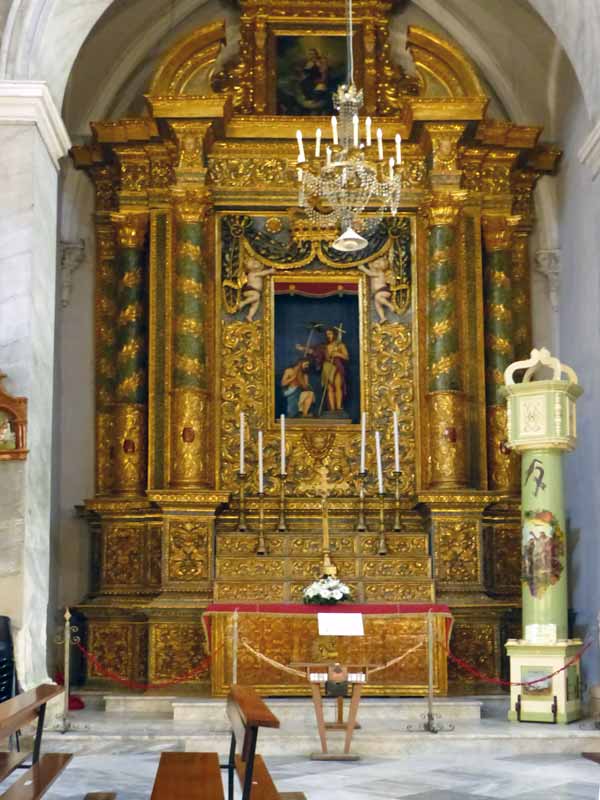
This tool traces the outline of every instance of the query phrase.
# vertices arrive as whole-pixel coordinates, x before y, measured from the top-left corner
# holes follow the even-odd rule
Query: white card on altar
[[[319,635],[328,636],[364,636],[363,615],[360,613],[318,613],[318,629]]]

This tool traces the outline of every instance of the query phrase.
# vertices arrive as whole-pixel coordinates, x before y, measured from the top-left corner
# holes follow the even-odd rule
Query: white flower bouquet
[[[303,595],[304,603],[309,604],[316,604],[333,605],[351,599],[351,591],[348,586],[338,579],[331,576],[325,576],[315,581],[303,590]]]

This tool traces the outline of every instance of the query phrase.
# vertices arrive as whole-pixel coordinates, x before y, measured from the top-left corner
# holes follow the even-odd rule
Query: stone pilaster
[[[119,494],[141,494],[146,490],[147,412],[147,365],[145,287],[145,239],[148,222],[147,211],[116,213],[110,216],[116,227],[118,244],[117,331],[117,363],[115,383],[114,430],[114,491]]]
[[[50,586],[50,570],[52,487],[52,448],[55,401],[53,393],[55,362],[55,292],[57,273],[57,208],[59,159],[68,153],[70,142],[60,115],[45,84],[37,81],[0,81],[0,141],[3,167],[0,200],[0,243],[2,280],[0,284],[0,351],[2,355],[2,371],[7,374],[6,389],[11,393],[28,399],[28,452],[26,461],[3,462],[0,496],[0,551],[7,557],[0,559],[0,607],[11,619],[19,681],[26,691],[47,680],[47,621]]]

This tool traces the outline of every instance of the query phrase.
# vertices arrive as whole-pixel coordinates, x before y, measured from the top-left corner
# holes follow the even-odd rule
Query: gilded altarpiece
[[[297,210],[295,132],[329,125],[318,113],[321,87],[300,80],[301,97],[290,100],[291,81],[278,54],[302,53],[315,40],[332,47],[344,31],[343,0],[326,3],[242,0],[239,54],[223,62],[224,24],[218,21],[191,32],[166,53],[148,88],[146,116],[93,123],[91,143],[73,149],[73,159],[92,179],[96,193],[96,494],[85,502],[93,540],[92,589],[81,605],[89,648],[111,670],[133,681],[162,682],[197,671],[177,692],[209,691],[201,613],[211,601],[294,601],[321,570],[321,495],[328,494],[332,559],[359,602],[439,601],[449,604],[455,618],[452,646],[457,654],[493,674],[501,672],[503,642],[519,615],[519,502],[498,389],[506,360],[527,351],[530,335],[528,238],[534,224],[533,191],[539,176],[554,172],[560,151],[538,142],[542,130],[488,117],[486,93],[473,65],[456,47],[423,28],[408,28],[407,46],[416,68],[412,77],[392,62],[389,40],[390,2],[355,0],[357,75],[362,76],[366,111],[383,131],[385,158],[394,153],[394,132],[403,133],[401,212],[374,225],[365,251],[343,256],[330,247],[337,231],[313,229]],[[319,359],[328,341],[347,353],[347,367],[335,397],[322,390]],[[359,432],[360,412],[368,415],[366,531],[357,531]],[[380,556],[373,433],[381,431],[386,491],[384,514],[387,554]],[[265,436],[265,555],[257,553],[258,502],[256,476],[258,429]],[[278,530],[280,507],[278,413],[287,413],[286,530]],[[246,531],[239,531],[239,412],[246,414]],[[400,425],[400,504],[394,502],[392,412],[397,411]],[[451,668],[450,690],[477,691],[482,688]],[[107,686],[102,674],[90,669],[87,680]],[[402,649],[401,637],[385,650]],[[311,118],[293,116],[301,106]]]

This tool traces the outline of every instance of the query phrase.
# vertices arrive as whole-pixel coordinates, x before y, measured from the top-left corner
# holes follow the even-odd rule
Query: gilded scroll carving
[[[208,563],[209,553],[209,540],[210,532],[208,523],[193,521],[179,521],[169,523],[167,536],[168,542],[167,548],[168,560],[167,576],[169,581],[186,582],[207,579],[209,575]]]

